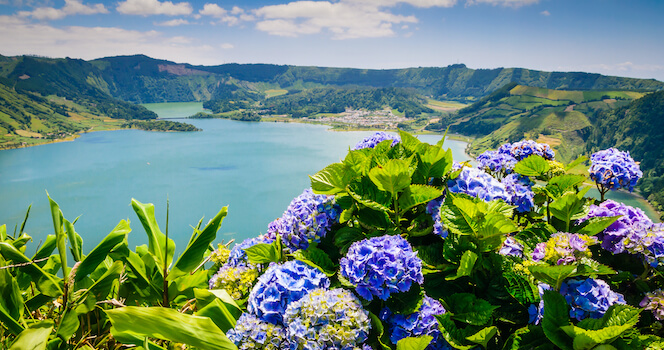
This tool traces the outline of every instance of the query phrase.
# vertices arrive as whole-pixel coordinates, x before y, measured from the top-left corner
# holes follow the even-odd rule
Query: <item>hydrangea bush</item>
[[[255,270],[259,278],[233,279],[249,285],[249,299],[236,298],[243,315],[226,331],[229,339],[240,348],[319,349],[397,349],[397,345],[410,349],[518,349],[535,344],[544,348],[574,349],[577,343],[589,348],[657,348],[663,346],[664,293],[660,292],[664,281],[664,226],[652,222],[642,211],[610,200],[587,198],[584,181],[597,179],[568,172],[569,168],[555,161],[554,151],[548,145],[529,140],[506,144],[478,156],[478,167],[454,162],[450,152],[437,145],[424,144],[415,137],[402,131],[398,137],[380,132],[358,143],[344,159],[311,176],[311,188],[293,200],[281,217],[269,225],[266,236],[255,241],[245,241],[226,253],[220,251],[215,259],[226,261],[210,281],[210,288],[240,289],[226,282],[239,266],[270,267]]]

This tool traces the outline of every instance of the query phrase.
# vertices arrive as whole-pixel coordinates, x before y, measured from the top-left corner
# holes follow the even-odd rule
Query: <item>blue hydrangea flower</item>
[[[551,290],[551,288],[548,284],[542,283],[538,283],[538,289],[540,300],[539,304],[531,304],[528,309],[529,315],[529,323],[532,324],[539,325],[543,317],[544,311],[544,302],[542,298],[545,290]]]
[[[434,223],[433,228],[433,233],[442,237],[446,238],[449,232],[444,228],[441,220],[440,209],[441,206],[444,201],[444,195],[428,202],[426,208],[426,212],[431,216]]]
[[[308,265],[298,260],[294,260],[279,264],[272,263],[265,273],[258,278],[258,281],[249,294],[248,303],[248,311],[263,320],[273,324],[283,324],[283,316],[286,309],[289,304],[300,299],[312,290],[319,288],[329,288],[330,282],[326,275],[319,270]]]
[[[338,288],[330,290],[322,289],[315,289],[299,300],[289,304],[284,316],[284,322],[287,326],[287,334],[291,344],[291,349],[296,350],[308,349],[310,344],[316,344],[314,348],[319,349],[330,349],[349,350],[354,349],[367,340],[371,326],[368,311],[364,310],[358,298],[353,295],[350,291]]]
[[[282,217],[269,224],[267,234],[268,237],[276,237],[277,233],[281,235],[282,242],[287,249],[294,252],[299,249],[305,249],[309,246],[310,242],[320,242],[320,239],[326,235],[334,224],[338,222],[341,211],[340,207],[334,202],[334,196],[314,194],[311,189],[306,189],[302,194],[292,200]]]
[[[534,194],[531,189],[532,183],[529,178],[516,174],[511,174],[502,179],[502,183],[505,187],[506,191],[509,196],[508,203],[515,206],[517,211],[523,213],[530,211],[534,206]]]
[[[433,338],[431,342],[427,347],[426,350],[452,349],[442,335],[439,329],[439,325],[435,315],[441,315],[447,312],[440,302],[432,298],[425,296],[422,304],[418,310],[414,313],[406,315],[392,313],[389,308],[384,308],[381,312],[380,319],[387,323],[389,338],[394,345],[400,340],[407,337],[417,337],[427,335]]]
[[[340,271],[341,275],[355,285],[357,293],[363,298],[370,301],[376,296],[382,300],[387,300],[392,293],[405,292],[411,288],[412,283],[423,284],[422,262],[407,241],[400,236],[385,235],[380,237],[375,237],[356,242],[351,245],[346,256],[340,260]]]
[[[616,190],[622,188],[628,189],[631,193],[639,178],[643,175],[638,164],[633,159],[628,152],[622,152],[614,148],[610,148],[606,150],[599,151],[591,155],[590,178],[603,188],[607,189]]]
[[[640,255],[642,259],[653,267],[656,267],[660,264],[664,263],[664,224],[660,223],[656,223],[648,227],[638,227],[634,230],[630,230],[626,237],[621,242],[623,245],[626,252],[636,255]]]
[[[661,321],[664,320],[664,292],[662,289],[658,289],[651,292],[647,292],[644,298],[639,305],[641,307],[651,311],[656,319]]]
[[[504,256],[513,256],[523,258],[523,245],[518,242],[512,237],[507,237],[503,242],[501,247],[498,253]]]
[[[270,323],[261,320],[254,315],[243,313],[237,321],[235,327],[229,330],[226,335],[240,350],[264,349],[275,350],[289,348],[289,342],[286,334],[286,330],[283,326]]]
[[[490,173],[495,174],[507,174],[511,173],[517,161],[511,154],[507,153],[501,153],[498,151],[488,150],[478,156],[476,160],[478,164],[478,168]]]
[[[508,154],[515,158],[518,161],[524,159],[533,154],[541,156],[548,160],[554,160],[555,156],[554,152],[548,144],[538,143],[532,140],[524,140],[511,144],[507,143],[501,146],[498,150],[499,153]]]
[[[231,250],[226,264],[230,266],[235,267],[249,264],[246,254],[244,250],[253,246],[257,244],[268,244],[272,243],[275,239],[262,235],[260,236],[246,239],[240,243],[235,245]]]
[[[473,197],[476,197],[488,202],[492,200],[501,199],[508,201],[509,196],[504,185],[490,175],[482,170],[474,168],[468,168],[464,167],[459,175],[456,179],[448,181],[448,189],[454,193],[465,193]]]
[[[621,216],[619,219],[597,235],[597,237],[601,242],[602,248],[616,254],[624,252],[626,245],[624,239],[632,233],[652,226],[652,222],[641,209],[632,207],[612,200],[607,200],[598,206],[591,204],[589,212],[580,222],[595,217],[602,217]]]
[[[612,291],[607,283],[598,279],[589,278],[584,280],[572,279],[562,283],[560,292],[565,298],[570,308],[570,317],[574,318],[578,320],[582,320],[588,317],[593,318],[601,318],[611,305],[618,304],[626,304],[623,295]]]
[[[388,140],[392,140],[391,146],[393,146],[400,142],[400,138],[397,136],[383,132],[377,132],[372,135],[363,139],[363,140],[357,143],[351,150],[357,150],[367,148],[374,148],[378,144],[383,141]]]

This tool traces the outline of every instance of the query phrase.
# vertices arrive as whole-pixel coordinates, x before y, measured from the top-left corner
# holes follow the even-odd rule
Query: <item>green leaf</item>
[[[597,330],[611,326],[622,326],[626,325],[632,327],[636,326],[639,320],[639,316],[642,310],[628,305],[615,304],[610,306],[606,313],[600,319],[586,318],[578,323],[578,327],[588,330]]]
[[[175,249],[175,244],[173,240],[168,237],[168,244],[166,244],[167,237],[161,232],[157,223],[154,210],[155,210],[154,205],[150,203],[144,204],[132,198],[132,206],[143,226],[148,237],[148,250],[154,257],[159,267],[158,271],[162,272],[163,266],[170,266]],[[166,262],[164,262],[164,251],[167,245],[168,250],[166,253]]]
[[[114,339],[124,344],[130,344],[137,345],[136,350],[168,350],[150,341],[144,336],[140,336],[140,335],[129,330],[126,330],[122,332],[119,331],[113,327],[110,327],[110,333]],[[145,345],[146,341],[148,346],[146,349]]]
[[[549,171],[550,167],[549,163],[542,157],[538,155],[533,154],[522,160],[517,163],[514,168],[514,172],[526,176],[533,176],[535,177],[543,175]]]
[[[53,320],[46,320],[31,324],[29,327],[20,333],[10,347],[9,350],[45,350],[47,345],[49,336],[53,328]]]
[[[44,294],[53,297],[58,297],[62,295],[63,291],[61,285],[62,280],[51,274],[46,272],[36,264],[28,264],[19,268],[22,271],[24,271],[31,276],[32,280],[36,282],[38,289]],[[28,263],[32,261],[12,245],[5,242],[0,242],[0,252],[6,260],[10,260],[16,263]]]
[[[479,344],[486,348],[489,341],[497,334],[498,328],[494,326],[484,328],[471,336],[465,338],[469,340],[474,343]]]
[[[547,338],[555,345],[564,350],[569,350],[573,349],[572,339],[568,336],[562,328],[571,324],[569,318],[569,309],[564,297],[556,291],[545,291],[542,298],[544,302],[544,310],[545,310],[542,321],[542,327]]]
[[[350,167],[343,163],[334,163],[329,165],[312,176],[310,178],[312,190],[316,193],[323,194],[335,194],[344,190],[349,183],[353,176],[353,172],[351,171]]]
[[[196,298],[196,304],[198,311],[194,314],[197,316],[208,317],[225,333],[232,328],[234,328],[237,320],[242,313],[240,308],[225,290],[209,290],[194,288],[194,294]]]
[[[576,187],[581,185],[587,178],[585,175],[579,175],[565,174],[554,177],[550,180],[546,186],[547,191],[549,191],[553,196],[555,198],[559,197],[569,191],[575,191]]]
[[[366,153],[367,149],[359,150],[349,151],[346,157],[343,162],[346,166],[350,168],[352,172],[361,176],[366,176],[371,168],[371,161],[372,159],[369,154]]]
[[[398,203],[401,211],[404,212],[418,205],[426,203],[441,196],[442,192],[436,188],[431,186],[421,185],[411,185],[399,196]]]
[[[515,350],[520,349],[543,350],[555,350],[556,348],[546,337],[541,327],[533,325],[529,325],[517,330],[510,337],[503,349],[510,349]]]
[[[32,260],[38,260],[40,259],[49,257],[53,252],[57,246],[55,235],[47,235],[46,239],[45,240],[39,249],[33,257]]]
[[[588,160],[589,159],[585,156],[579,156],[579,157],[567,165],[565,167],[565,171],[568,171],[580,164],[581,164]]]
[[[413,283],[408,291],[400,293],[393,293],[387,301],[385,305],[393,312],[403,314],[405,315],[415,313],[422,305],[424,297],[424,291],[419,284]]]
[[[396,350],[424,350],[431,342],[433,338],[432,336],[424,335],[425,336],[403,338],[398,341],[396,345]]]
[[[4,312],[11,319],[16,322],[21,320],[24,306],[24,303],[20,287],[15,277],[11,274],[9,269],[0,269],[0,311]],[[20,328],[14,328],[14,332]],[[24,327],[20,327],[21,331]],[[7,321],[11,323],[13,321]]]
[[[85,278],[97,268],[98,265],[104,261],[112,249],[126,239],[128,234],[131,230],[129,222],[122,220],[116,226],[88,255],[83,258],[76,271],[76,276],[75,274],[74,279],[77,283]]]
[[[413,152],[416,148],[418,145],[422,144],[422,142],[414,136],[402,130],[399,130],[400,143],[405,149],[410,151]]]
[[[334,263],[330,258],[329,255],[322,250],[311,245],[305,250],[299,250],[292,254],[296,259],[301,261],[313,267],[317,268],[323,272],[329,277],[334,275],[337,267]]]
[[[369,177],[374,184],[382,191],[389,192],[394,197],[396,197],[398,193],[410,186],[412,173],[410,171],[408,162],[400,159],[391,159],[381,166],[380,165],[375,167],[369,171]]]
[[[375,331],[377,338],[378,342],[383,350],[392,350],[387,344],[389,343],[389,337],[384,331],[384,326],[382,322],[376,315],[371,312],[369,312],[372,327]]]
[[[235,319],[239,318],[242,313],[242,310],[235,301],[226,290],[220,289],[206,289],[194,288],[194,294],[196,299],[197,307],[204,307],[214,301],[219,300],[224,303],[231,314]]]
[[[80,235],[75,232],[74,225],[70,222],[64,218],[64,225],[70,245],[70,250],[75,261],[77,262],[81,261],[83,255],[82,252],[82,239]]]
[[[478,258],[478,255],[472,251],[468,250],[463,253],[456,275],[445,279],[450,280],[454,280],[460,277],[466,276],[470,276],[472,272],[474,266]]]
[[[521,304],[525,306],[538,302],[540,298],[537,286],[530,282],[528,278],[514,272],[513,269],[507,269],[503,271],[503,276],[507,282],[507,292],[511,295]]]
[[[448,192],[443,206],[441,206],[441,219],[450,232],[460,235],[475,235],[478,229],[478,224],[476,217],[480,212],[476,204],[471,200],[461,197],[457,197]]]
[[[469,342],[465,337],[472,335],[464,329],[457,328],[454,322],[451,318],[451,313],[446,313],[441,315],[434,315],[438,321],[441,333],[445,339],[450,345],[456,349],[463,350],[469,350],[477,346],[475,344],[469,345],[465,345]]]
[[[535,279],[548,284],[556,288],[567,278],[574,276],[577,271],[577,267],[574,265],[558,265],[554,266],[540,265],[532,265],[527,267]]]
[[[66,243],[65,241],[66,235],[63,229],[63,215],[58,205],[55,201],[51,199],[47,191],[47,196],[49,201],[52,217],[57,246],[62,266],[64,280],[67,280],[68,278],[69,269],[67,265],[67,258]]]
[[[79,328],[80,324],[79,319],[77,313],[70,309],[69,309],[61,316],[61,320],[57,328],[56,335],[63,339],[67,341],[74,335]]]
[[[171,280],[190,272],[200,265],[209,246],[214,240],[222,222],[228,211],[224,206],[196,237],[192,237],[188,246],[176,262],[168,277]]]
[[[345,254],[352,243],[359,241],[366,238],[360,229],[352,227],[344,226],[334,233],[334,245],[339,248],[342,253]]]
[[[587,330],[571,325],[562,327],[562,330],[573,339],[573,346],[574,350],[589,350],[595,348],[595,346],[602,344],[609,344],[619,337],[624,332],[632,328],[633,327],[627,325],[623,326],[611,326],[605,327],[600,330]]]
[[[245,249],[244,250],[247,255],[249,262],[253,264],[260,264],[274,262],[279,262],[281,259],[280,238],[270,244],[260,243]]]
[[[129,306],[105,311],[115,329],[120,332],[129,331],[147,337],[167,340],[190,345],[203,349],[216,350],[233,350],[238,349],[209,318],[183,314],[171,309],[159,307],[138,307]]]
[[[612,224],[622,216],[613,216],[611,217],[594,217],[589,219],[585,221],[583,226],[579,227],[575,227],[571,230],[579,234],[583,234],[593,236],[603,231]]]
[[[458,321],[477,326],[484,326],[488,324],[492,317],[493,311],[499,308],[498,306],[491,305],[488,301],[478,298],[473,294],[467,293],[455,293],[446,300],[452,311],[452,318]]]
[[[584,209],[586,204],[586,200],[583,197],[584,192],[578,194],[574,193],[568,193],[550,203],[549,208],[553,216],[564,223],[565,227],[558,227],[558,229],[565,232],[569,232],[569,228],[571,227],[571,222],[573,218],[578,217],[584,214]]]

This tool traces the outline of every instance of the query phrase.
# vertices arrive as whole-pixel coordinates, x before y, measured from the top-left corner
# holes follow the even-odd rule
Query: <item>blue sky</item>
[[[91,59],[116,55],[141,54],[182,63],[213,65],[227,63],[263,63],[385,69],[425,66],[445,66],[461,62],[472,68],[520,67],[550,71],[582,71],[613,75],[664,80],[664,0],[330,0],[326,1],[158,0],[0,0],[0,55],[35,54],[45,56]]]

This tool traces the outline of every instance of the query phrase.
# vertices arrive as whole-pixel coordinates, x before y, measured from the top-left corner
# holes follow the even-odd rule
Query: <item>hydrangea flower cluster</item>
[[[607,283],[598,279],[589,278],[584,280],[572,279],[562,283],[560,292],[565,298],[568,304],[571,308],[569,316],[578,320],[582,320],[588,317],[595,318],[601,318],[611,305],[618,304],[626,304],[623,295],[612,291]]]
[[[529,315],[529,323],[539,325],[543,317],[544,311],[544,304],[543,297],[544,291],[553,289],[548,284],[542,283],[538,283],[538,289],[540,301],[537,305],[531,304],[528,309]]]
[[[290,303],[298,300],[311,291],[318,288],[329,288],[330,282],[326,275],[317,269],[310,266],[298,260],[294,260],[279,264],[272,263],[265,273],[258,278],[258,281],[249,294],[248,303],[248,311],[263,320],[273,324],[283,324],[283,316],[288,305]]]
[[[504,256],[508,256],[523,257],[523,245],[518,242],[512,237],[507,237],[503,242],[501,247],[498,253]]]
[[[209,289],[225,289],[233,299],[241,299],[247,296],[253,284],[258,277],[259,271],[254,265],[244,265],[232,266],[229,264],[224,264],[215,275],[212,276],[209,281]]]
[[[664,320],[664,290],[658,289],[651,292],[647,292],[643,300],[640,302],[639,306],[651,311],[656,319],[661,321]]]
[[[380,316],[381,320],[387,323],[390,336],[390,340],[394,345],[400,340],[407,337],[417,337],[427,335],[433,338],[431,342],[427,347],[426,350],[451,349],[451,348],[440,332],[438,322],[434,315],[443,315],[446,311],[440,302],[432,298],[425,296],[422,304],[416,312],[408,315],[398,314],[393,314],[389,308],[384,308],[381,312]]]
[[[625,251],[631,254],[639,255],[649,264],[653,267],[657,267],[660,263],[664,263],[664,224],[660,223],[656,223],[646,228],[642,228],[630,231],[626,237],[622,241]]]
[[[533,154],[541,156],[547,160],[553,160],[555,157],[555,153],[548,144],[538,143],[532,140],[525,140],[510,144],[508,143],[501,146],[498,150],[499,153],[508,154],[515,158],[518,161],[524,159]]]
[[[213,251],[210,255],[210,261],[211,261],[216,265],[221,265],[225,264],[228,260],[230,255],[230,249],[228,249],[226,245],[220,244],[219,244],[217,249]]]
[[[235,327],[229,330],[226,335],[230,341],[237,345],[239,350],[246,350],[259,349],[274,350],[289,349],[289,342],[286,334],[286,330],[283,326],[270,323],[264,321],[251,314],[243,313],[237,321]]]
[[[502,153],[498,151],[488,150],[478,156],[476,160],[478,164],[478,168],[482,169],[485,171],[490,172],[494,174],[507,174],[511,173],[518,160],[509,153]]]
[[[615,254],[624,252],[626,245],[624,241],[627,236],[634,232],[652,226],[652,222],[641,209],[635,208],[610,200],[606,200],[598,206],[591,204],[589,212],[581,221],[582,222],[594,217],[604,217],[621,216],[619,219],[597,235],[597,237],[601,242],[602,248]]]
[[[627,189],[631,192],[639,179],[643,176],[639,166],[627,152],[622,152],[614,148],[610,148],[605,150],[599,151],[591,155],[591,166],[589,170],[591,179],[600,185],[607,189],[615,190],[621,188]]]
[[[372,135],[363,139],[363,140],[357,143],[351,150],[357,150],[367,148],[374,148],[378,144],[383,141],[388,140],[392,140],[391,146],[395,146],[396,144],[400,142],[400,137],[384,132],[377,132]]]
[[[299,300],[289,304],[284,316],[284,322],[287,326],[287,334],[291,344],[291,349],[330,349],[349,350],[354,349],[367,340],[371,325],[368,312],[363,309],[359,299],[347,290],[338,288],[333,290],[319,289],[314,290]]]
[[[455,179],[448,181],[448,189],[454,193],[464,193],[474,197],[476,197],[488,202],[489,201],[497,199],[502,199],[508,202],[509,196],[504,185],[487,173],[482,170],[474,168],[466,168],[464,167],[458,177]]]
[[[509,204],[516,206],[516,210],[521,213],[529,212],[534,206],[534,194],[531,189],[532,183],[529,178],[516,174],[511,174],[503,178],[502,182],[509,196]]]
[[[295,251],[299,249],[306,249],[310,242],[320,242],[321,237],[324,237],[333,225],[338,222],[341,211],[340,207],[335,202],[333,196],[314,194],[311,189],[306,189],[302,194],[292,200],[282,217],[269,224],[267,234],[268,237],[276,237],[276,233],[280,234],[285,247],[291,251]]]
[[[433,233],[443,238],[447,238],[448,232],[443,226],[440,213],[440,208],[443,202],[445,197],[441,196],[427,203],[426,210],[427,214],[431,215],[433,222],[434,222],[433,227]]]
[[[363,298],[370,301],[376,296],[382,300],[387,300],[392,293],[405,292],[411,288],[412,283],[423,284],[422,262],[407,241],[400,236],[385,235],[356,242],[351,245],[346,256],[340,260],[340,271],[341,275],[355,285],[357,293]]]
[[[240,243],[235,245],[230,251],[228,255],[227,264],[234,267],[249,264],[247,256],[244,250],[253,246],[257,244],[271,244],[274,240],[273,238],[262,235],[257,237],[246,239]]]
[[[588,246],[598,243],[596,238],[588,235],[563,232],[559,232],[554,234],[545,242],[538,243],[532,254],[533,261],[544,261],[561,265],[572,263],[584,257],[591,258],[593,254],[588,250]]]

